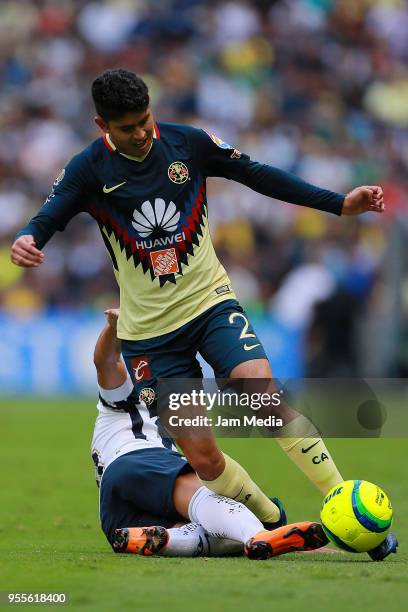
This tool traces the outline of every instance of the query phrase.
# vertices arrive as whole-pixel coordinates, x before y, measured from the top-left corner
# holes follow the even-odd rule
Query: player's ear
[[[108,133],[109,129],[108,130],[108,126],[102,118],[98,114],[94,119],[95,122],[98,126],[104,133]]]

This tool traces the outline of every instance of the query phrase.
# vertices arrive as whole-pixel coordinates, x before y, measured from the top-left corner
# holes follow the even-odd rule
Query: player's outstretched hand
[[[17,238],[11,248],[11,253],[10,257],[12,262],[16,265],[26,268],[37,267],[44,261],[44,254],[40,250],[36,248],[34,239],[32,235],[24,235]]]
[[[347,194],[344,201],[342,212],[343,215],[356,215],[371,211],[372,212],[383,213],[385,208],[384,201],[384,196],[382,188],[379,186],[362,186],[356,188]]]
[[[104,311],[104,313],[106,317],[108,325],[114,329],[116,331],[117,327],[117,323],[119,315],[119,309],[117,309],[111,308]]]

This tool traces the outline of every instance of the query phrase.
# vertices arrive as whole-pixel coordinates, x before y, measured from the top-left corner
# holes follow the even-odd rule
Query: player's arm
[[[87,195],[91,188],[90,180],[91,176],[87,161],[81,153],[72,159],[54,183],[52,191],[39,211],[31,220],[28,225],[18,232],[16,239],[11,249],[11,261],[16,265],[27,268],[36,267],[44,261],[44,255],[41,250],[48,241],[57,230],[62,231],[72,217],[85,209],[84,205]]]
[[[330,191],[308,183],[296,176],[272,166],[253,161],[249,161],[244,168],[242,173],[236,180],[262,194],[287,202],[341,215],[353,215],[371,211],[380,213],[384,211],[384,200],[383,191],[380,186],[364,186],[356,188],[346,195]]]
[[[336,214],[359,214],[366,211],[383,212],[384,208],[384,201],[382,188],[378,186],[368,186],[358,187],[346,195],[330,191],[308,183],[296,176],[273,166],[253,161],[246,155],[223,142],[214,135],[208,135],[205,131],[192,129],[190,133],[190,140],[195,151],[199,152],[199,157],[205,176],[221,176],[241,183],[259,193],[282,201]]]
[[[107,323],[98,338],[94,352],[94,362],[97,372],[98,383],[102,391],[116,389],[125,384],[128,378],[126,367],[121,357],[121,343],[117,336],[117,321],[119,314],[119,310],[115,309],[109,309],[105,311]],[[129,393],[126,396],[131,392],[133,385],[131,385]],[[103,393],[104,397],[107,393]]]

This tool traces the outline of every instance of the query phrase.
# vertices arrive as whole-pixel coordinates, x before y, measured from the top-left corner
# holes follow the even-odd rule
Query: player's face
[[[152,142],[154,129],[154,120],[152,111],[148,107],[145,112],[140,113],[132,112],[127,113],[118,119],[112,120],[107,123],[105,131],[109,132],[112,141],[120,152],[135,157],[141,157],[149,151]]]

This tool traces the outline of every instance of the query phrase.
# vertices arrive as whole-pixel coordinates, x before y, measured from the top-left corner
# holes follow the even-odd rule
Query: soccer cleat
[[[382,543],[375,548],[367,552],[373,561],[383,561],[389,554],[397,552],[398,542],[394,532],[390,532]]]
[[[271,497],[270,500],[279,508],[280,512],[280,517],[278,521],[274,522],[263,522],[263,525],[266,530],[273,530],[278,528],[287,524],[287,516],[283,504],[279,499],[275,497]]]
[[[147,556],[159,553],[162,548],[167,544],[169,536],[167,531],[164,527],[158,526],[134,528],[125,528],[115,529],[114,538],[112,545],[114,552],[119,553],[129,553]]]
[[[245,547],[245,553],[250,560],[263,560],[291,552],[316,550],[326,545],[329,541],[320,523],[308,521],[290,524],[271,531],[262,531],[258,533],[248,541]]]

